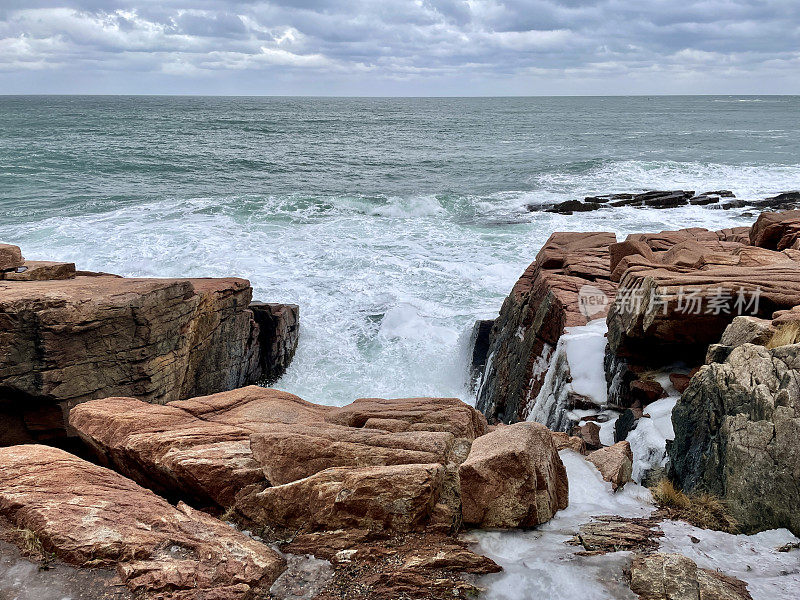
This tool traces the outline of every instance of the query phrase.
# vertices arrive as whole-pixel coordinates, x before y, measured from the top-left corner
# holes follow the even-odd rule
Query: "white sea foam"
[[[80,268],[114,272],[130,276],[241,276],[251,280],[258,300],[295,302],[301,306],[301,343],[294,362],[278,386],[317,403],[344,404],[360,396],[399,396],[422,395],[455,396],[472,401],[463,378],[463,352],[458,340],[477,318],[492,318],[518,277],[553,230],[613,230],[621,236],[634,231],[692,226],[702,222],[715,229],[741,223],[733,213],[695,207],[665,211],[624,209],[571,217],[524,212],[525,222],[499,224],[502,214],[512,214],[520,207],[521,195],[507,194],[488,203],[493,207],[486,211],[476,199],[463,198],[452,204],[445,215],[435,208],[407,218],[369,214],[363,202],[279,197],[175,200],[168,199],[102,212],[46,219],[4,228],[3,237],[22,246],[28,258],[76,261]],[[408,203],[411,216],[415,201]]]

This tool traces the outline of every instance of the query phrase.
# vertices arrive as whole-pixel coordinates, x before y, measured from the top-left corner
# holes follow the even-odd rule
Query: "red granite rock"
[[[176,507],[113,471],[94,465],[55,448],[33,445],[0,448],[0,514],[17,527],[33,532],[46,550],[73,564],[116,566],[121,579],[130,589],[147,597],[177,600],[184,598],[241,598],[259,591],[265,593],[285,567],[285,561],[271,549],[212,517],[181,503]]]
[[[566,508],[568,501],[568,484],[566,471],[548,429],[539,423],[524,422],[501,428],[474,441],[469,455],[459,468],[464,523],[482,527],[526,527],[538,525],[551,519],[557,510]]]

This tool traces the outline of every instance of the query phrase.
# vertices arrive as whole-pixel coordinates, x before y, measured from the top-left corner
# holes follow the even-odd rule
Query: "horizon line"
[[[242,94],[194,93],[81,93],[77,92],[59,93],[0,93],[0,97],[23,97],[64,96],[79,97],[83,96],[96,97],[199,97],[244,98],[312,98],[329,99],[338,98],[361,99],[469,99],[536,98],[615,98],[678,97],[799,97],[800,93],[794,94],[764,93],[730,94],[712,94],[708,93],[688,94],[655,93],[647,94],[540,94],[526,95],[366,95],[354,95],[288,94]]]

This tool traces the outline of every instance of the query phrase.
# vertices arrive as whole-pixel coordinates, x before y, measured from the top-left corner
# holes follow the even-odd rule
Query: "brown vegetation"
[[[738,523],[729,513],[723,501],[713,495],[707,493],[687,494],[679,490],[667,479],[663,478],[653,485],[650,489],[654,499],[659,506],[667,510],[672,518],[684,520],[697,527],[722,531],[730,533],[736,533],[738,529]]]

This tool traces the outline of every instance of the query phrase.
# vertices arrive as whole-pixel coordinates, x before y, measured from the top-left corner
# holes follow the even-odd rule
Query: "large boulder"
[[[614,233],[554,233],[518,281],[505,301],[491,331],[486,369],[478,394],[476,406],[489,420],[508,423],[524,420],[542,386],[555,345],[567,327],[584,325],[593,319],[604,317],[617,287],[611,280],[609,246],[617,242]]]
[[[690,559],[678,554],[657,553],[646,555],[638,555],[633,558],[630,573],[630,588],[642,600],[752,600],[747,589],[747,584],[740,580],[709,569],[701,569]]]
[[[39,281],[0,281],[0,419],[8,423],[0,437],[0,444],[64,436],[65,416],[74,405],[95,398],[131,395],[148,402],[161,403],[235,388],[258,381],[273,368],[274,354],[263,352],[259,340],[265,336],[248,307],[253,290],[244,279],[132,279],[101,275]]]
[[[733,350],[725,362],[703,366],[693,379],[671,414],[676,439],[668,447],[672,476],[685,492],[708,492],[722,498],[744,531],[755,531],[783,527],[788,528],[796,534],[800,533],[800,453],[797,442],[800,436],[800,345],[789,345],[772,349],[745,343]]]
[[[25,263],[19,247],[14,245],[0,243],[0,277],[1,279],[4,271],[12,271],[20,267]]]
[[[239,489],[265,481],[262,466],[252,456],[249,436],[277,424],[304,424],[322,421],[333,408],[309,403],[292,394],[255,386],[249,386],[237,390],[160,405],[151,404],[132,398],[110,398],[90,401],[74,408],[70,415],[70,424],[101,461],[146,486],[170,497],[177,496],[226,507],[232,506]]]
[[[31,532],[47,551],[70,563],[81,566],[115,566],[122,581],[132,590],[147,597],[166,599],[213,598],[244,598],[258,592],[265,594],[285,567],[283,558],[264,544],[253,540],[222,522],[182,503],[175,506],[113,471],[94,465],[55,448],[35,445],[0,448],[0,516],[5,517],[16,527]]]
[[[463,516],[464,523],[482,527],[530,527],[546,522],[560,509],[566,508],[568,501],[568,485],[567,474],[549,430],[539,423],[524,422],[500,428],[474,441],[468,457],[459,467]]]
[[[775,250],[781,250],[794,247],[800,236],[800,209],[781,212],[765,212],[760,215],[750,232],[750,241],[752,245]]]

